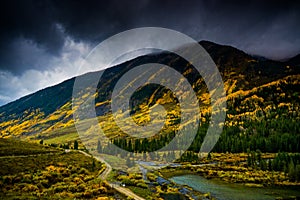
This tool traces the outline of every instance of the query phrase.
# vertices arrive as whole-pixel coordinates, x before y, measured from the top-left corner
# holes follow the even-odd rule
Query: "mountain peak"
[[[27,135],[34,135],[34,133],[47,134],[54,130],[73,124],[72,113],[72,94],[74,78],[51,87],[49,87],[15,101],[0,107],[0,132],[4,135],[14,135],[18,136]],[[288,63],[272,61],[268,60],[264,61],[257,59],[236,48],[226,45],[222,45],[207,41],[201,41],[200,43],[210,55],[216,64],[219,70],[229,94],[233,96],[241,96],[240,91],[249,91],[267,84],[278,81],[290,75],[296,75],[300,73],[298,68],[294,66],[287,68]],[[198,98],[204,98],[205,87],[201,77],[187,61],[174,54],[167,52],[158,53],[141,56],[109,68],[105,70],[98,85],[97,96],[95,100],[96,113],[99,117],[105,115],[110,112],[110,107],[109,103],[113,89],[118,80],[128,71],[137,66],[147,63],[160,63],[172,67],[179,72],[185,75],[187,79],[193,83],[193,87],[199,95],[204,95]],[[147,102],[147,106],[154,102],[162,102],[167,105],[169,100],[163,99],[168,97],[164,89],[149,86],[145,92],[136,93],[131,104],[136,106],[145,99],[151,99],[151,103]],[[289,61],[294,62],[299,61],[299,55]],[[88,79],[94,72],[83,75]],[[12,131],[17,127],[22,127],[18,132]],[[253,92],[258,96],[265,93]],[[288,84],[291,82],[282,81]]]
[[[210,55],[214,61],[218,66],[224,65],[226,63],[230,64],[232,66],[238,66],[242,63],[246,61],[255,59],[255,58],[236,48],[228,45],[224,45],[213,43],[215,42],[207,41],[203,40],[198,43],[203,46],[203,47]]]

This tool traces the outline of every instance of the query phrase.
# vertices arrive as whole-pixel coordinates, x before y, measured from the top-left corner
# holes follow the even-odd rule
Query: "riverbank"
[[[272,170],[268,170],[268,167],[263,167],[257,164],[257,161],[253,167],[253,163],[250,167],[249,165],[249,156],[253,156],[246,153],[238,153],[234,154],[230,153],[211,153],[211,154],[203,156],[201,160],[198,160],[197,164],[187,163],[189,162],[183,163],[175,167],[166,167],[159,170],[160,173],[165,177],[180,176],[178,175],[190,174],[199,175],[208,179],[218,179],[230,183],[241,183],[253,187],[268,187],[272,186],[289,187],[294,186],[300,188],[300,181],[293,179],[287,171],[289,170],[278,171]],[[272,164],[273,160],[277,158],[277,154],[273,153],[258,153],[260,154],[255,154],[256,160],[261,160],[259,161],[265,163]]]
[[[300,187],[300,182],[294,182],[290,181],[287,175],[283,172],[265,171],[249,168],[239,166],[235,166],[220,164],[215,164],[213,165],[203,165],[199,166],[187,165],[183,165],[179,167],[171,168],[167,167],[159,170],[162,176],[168,178],[175,176],[186,175],[186,174],[197,175],[201,176],[207,179],[218,179],[230,183],[241,183],[253,187],[283,186],[296,186]]]
[[[266,187],[262,188],[252,187],[248,187],[243,184],[237,183],[229,183],[216,179],[207,179],[198,175],[183,175],[179,176],[175,176],[168,179],[177,184],[186,185],[194,190],[201,192],[205,192],[210,194],[210,198],[214,199],[223,200],[241,200],[239,199],[248,200],[278,200],[276,199],[294,200],[299,199],[300,195],[300,191],[296,189],[277,187]]]
[[[114,185],[120,188],[127,188],[136,194],[143,198],[148,199],[165,199],[169,200],[178,199],[207,199],[214,200],[216,199],[211,197],[210,193],[206,192],[201,192],[197,191],[190,187],[185,185],[176,184],[175,182],[167,180],[156,172],[158,171],[148,172],[145,179],[143,179],[143,174],[139,173],[130,173],[121,171],[113,170],[110,177],[110,182]]]

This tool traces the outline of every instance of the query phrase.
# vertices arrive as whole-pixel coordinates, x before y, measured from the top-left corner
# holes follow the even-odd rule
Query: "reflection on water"
[[[247,200],[273,200],[279,197],[287,198],[293,196],[300,197],[300,191],[295,189],[295,190],[291,189],[271,188],[255,188],[247,187],[241,184],[227,183],[217,180],[209,180],[197,175],[185,175],[181,176],[176,176],[169,179],[175,182],[175,183],[183,185],[187,185],[198,191],[205,193],[210,192],[212,196],[220,200],[242,200],[240,199]]]

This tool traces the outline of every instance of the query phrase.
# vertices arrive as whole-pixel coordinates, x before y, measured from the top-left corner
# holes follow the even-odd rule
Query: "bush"
[[[130,178],[129,177],[125,175],[121,175],[117,177],[117,180],[122,180]]]
[[[66,188],[64,186],[58,185],[60,186],[55,186],[54,188],[54,192],[57,193],[63,192]]]
[[[82,174],[88,174],[90,172],[88,170],[84,168],[80,168],[79,172],[77,173]]]
[[[3,179],[3,183],[6,184],[12,184],[13,177],[11,176],[4,176]]]
[[[147,184],[143,183],[139,183],[138,182],[137,187],[145,188],[148,188]]]
[[[122,178],[122,182],[126,185],[130,186],[134,186],[135,184],[133,180],[132,182],[132,180],[128,178],[124,178],[123,180]]]
[[[40,182],[43,187],[45,188],[49,188],[51,184],[50,184],[48,180],[41,180]]]
[[[99,188],[99,192],[102,194],[108,193],[107,192],[107,188],[106,188],[102,186]]]
[[[76,167],[72,167],[70,171],[73,175],[74,174],[78,172],[79,168]]]
[[[99,197],[95,200],[109,200],[109,198],[107,197]]]
[[[13,182],[16,183],[20,183],[22,179],[22,177],[18,175],[14,177]]]
[[[26,184],[25,187],[22,188],[22,192],[29,192],[38,191],[38,187],[34,185],[30,184]]]
[[[21,182],[24,183],[32,183],[32,176],[28,174],[27,174],[23,176]]]
[[[70,173],[68,169],[63,169],[65,170],[62,170],[61,174],[63,177],[67,177],[70,176]]]
[[[70,186],[69,184],[68,191],[69,191],[73,193],[75,193],[77,190],[77,186],[75,184],[71,184]]]
[[[84,198],[91,198],[93,196],[93,192],[89,190],[88,190],[84,192],[83,195]]]
[[[73,200],[74,196],[73,194],[66,191],[62,191],[64,192],[59,193],[59,196],[65,198],[63,199],[68,198],[72,198]]]
[[[87,182],[94,179],[94,176],[90,175],[91,176],[85,176],[83,180],[85,181],[83,182]]]
[[[77,186],[77,192],[84,192],[86,189],[85,183],[84,185],[83,183]]]

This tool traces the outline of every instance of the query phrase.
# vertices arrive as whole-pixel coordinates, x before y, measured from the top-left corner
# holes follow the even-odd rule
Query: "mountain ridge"
[[[258,109],[263,113],[269,112],[265,109],[273,102],[276,102],[277,95],[271,98],[265,95],[263,91],[267,90],[275,85],[282,85],[283,88],[290,88],[285,93],[282,88],[279,95],[289,92],[293,94],[298,91],[300,68],[292,65],[288,62],[280,62],[269,60],[260,60],[255,58],[236,48],[225,45],[220,45],[207,41],[201,41],[200,43],[207,51],[215,62],[220,72],[225,84],[225,89],[229,98],[228,105],[228,117],[233,115],[231,123],[237,123],[240,118],[242,118],[242,114],[249,113],[249,116],[252,120]],[[72,90],[75,78],[71,78],[51,87],[45,88],[39,91],[16,100],[0,107],[0,132],[2,137],[13,136],[19,137],[50,138],[66,134],[76,133],[72,115]],[[202,105],[209,111],[209,97],[203,81],[200,76],[186,61],[171,53],[163,52],[163,53],[144,55],[104,70],[101,82],[98,86],[95,105],[98,116],[107,116],[110,112],[110,99],[112,90],[118,79],[129,70],[136,66],[151,62],[157,62],[171,66],[187,77],[191,82]],[[135,110],[138,112],[144,109],[141,105],[146,105],[150,106],[159,102],[167,106],[175,102],[170,92],[160,87],[147,86],[145,92],[139,91],[134,95],[132,104]],[[256,106],[260,105],[261,108],[252,109],[246,110],[242,109],[242,105],[235,105],[239,100],[240,95],[244,101],[248,98],[250,102]],[[291,105],[288,109],[293,108],[298,106],[298,100],[296,100],[295,105]],[[88,76],[94,74],[91,72],[80,76]],[[259,97],[268,100],[260,102]],[[108,126],[111,131],[119,131]],[[240,112],[235,113],[237,108]],[[171,106],[170,111],[175,108]],[[291,88],[294,84],[296,88]],[[248,95],[253,93],[253,97]]]
[[[199,42],[206,51],[212,56],[211,54],[213,50],[209,48],[213,47],[213,49],[219,48],[221,47],[230,49],[241,53],[245,56],[247,56],[250,58],[254,58],[258,60],[265,61],[277,62],[289,64],[294,65],[297,63],[297,66],[300,62],[300,53],[283,61],[279,61],[270,59],[259,55],[251,55],[235,47],[233,47],[229,45],[218,44],[210,41],[204,40],[199,41]],[[24,99],[29,97],[35,94],[36,93],[41,92],[45,90],[66,83],[64,82],[74,81],[76,77],[77,76],[64,80],[59,83],[58,84],[46,87],[24,96],[0,106],[0,116],[1,114],[1,108],[8,105]],[[137,56],[137,57],[130,60],[125,61],[123,64],[142,57],[152,55],[152,54],[148,54],[146,55]],[[118,66],[121,64],[119,64],[100,71],[104,71],[110,68],[113,68]],[[78,76],[81,76],[92,72],[87,72],[85,73]],[[154,53],[153,55],[155,55],[158,53]],[[217,62],[214,60],[213,58],[214,62]]]

